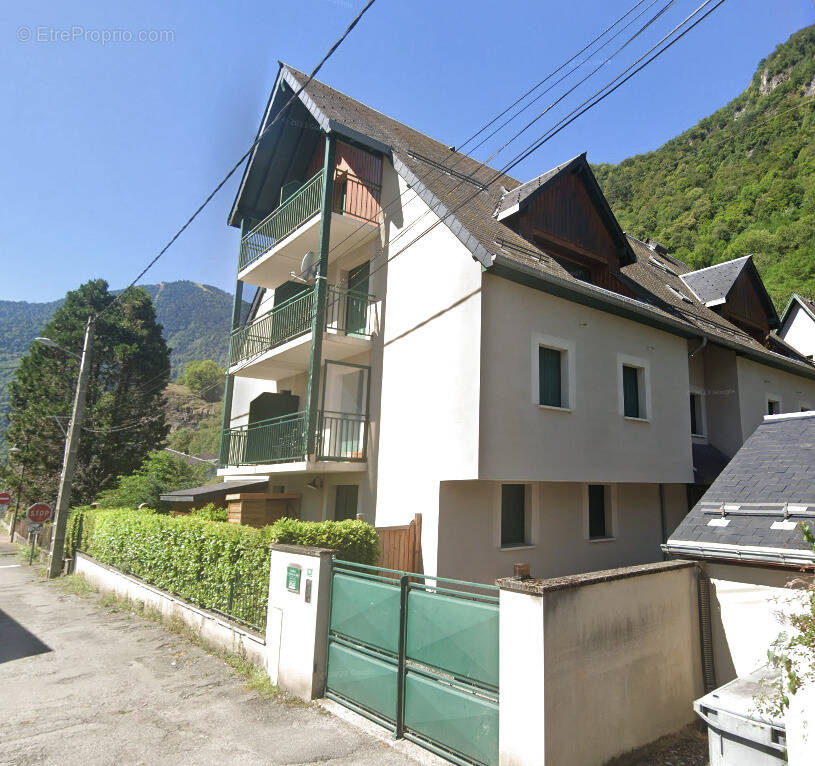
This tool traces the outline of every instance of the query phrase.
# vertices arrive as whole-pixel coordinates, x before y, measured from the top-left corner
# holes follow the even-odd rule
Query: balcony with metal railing
[[[312,325],[315,309],[315,289],[309,289],[275,307],[248,324],[233,331],[230,346],[230,374],[276,381],[308,370]],[[378,302],[373,295],[329,284],[326,291],[326,302],[323,349],[326,358],[341,360],[370,349],[372,335],[378,331]]]
[[[303,254],[318,250],[320,214],[323,198],[323,175],[321,170],[309,179],[293,194],[287,198],[273,211],[243,236],[240,245],[238,278],[244,282],[262,287],[272,287],[288,279],[291,272],[300,273]],[[335,170],[333,178],[332,214],[329,248],[329,261],[339,258],[366,243],[375,236],[379,225],[381,186],[346,171]]]
[[[265,470],[272,466],[278,466],[280,470],[288,470],[295,467],[287,464],[302,464],[306,468],[305,412],[302,411],[229,429],[223,431],[219,463],[221,468],[263,466]],[[368,419],[366,415],[319,410],[315,430],[316,458],[321,461],[327,461],[335,463],[364,463],[367,458]]]

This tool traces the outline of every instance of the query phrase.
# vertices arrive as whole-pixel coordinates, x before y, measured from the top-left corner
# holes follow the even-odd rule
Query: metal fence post
[[[405,677],[407,610],[409,583],[410,578],[403,574],[400,578],[400,609],[397,678],[397,692],[394,739],[402,738],[404,731],[404,701]]]

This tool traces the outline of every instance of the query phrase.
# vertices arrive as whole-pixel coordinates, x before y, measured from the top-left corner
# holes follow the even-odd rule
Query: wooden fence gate
[[[387,569],[411,572],[422,572],[421,551],[421,534],[422,518],[421,513],[417,513],[412,521],[408,525],[376,528],[380,544],[380,554],[378,565]]]

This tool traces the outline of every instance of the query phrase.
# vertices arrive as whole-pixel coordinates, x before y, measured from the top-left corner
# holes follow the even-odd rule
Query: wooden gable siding
[[[738,278],[729,295],[726,303],[717,308],[720,314],[746,331],[757,340],[763,343],[770,331],[769,320],[765,307],[758,290],[749,272],[746,268]]]
[[[382,174],[382,160],[381,156],[338,140],[335,151],[334,196],[334,207],[337,212],[343,212],[340,208],[342,201],[338,198],[344,195],[344,214],[360,220],[371,220],[377,218],[380,210],[380,205]],[[320,141],[312,158],[306,177],[310,178],[320,170],[324,161],[325,141],[324,136]]]
[[[616,245],[605,223],[599,214],[581,179],[575,173],[567,173],[535,197],[519,216],[519,233],[527,239],[549,240],[553,243],[573,250],[582,262],[587,257],[600,260],[613,270],[619,267]]]

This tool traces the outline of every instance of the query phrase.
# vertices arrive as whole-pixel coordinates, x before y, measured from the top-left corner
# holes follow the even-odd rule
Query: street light
[[[55,348],[62,351],[67,354],[81,360],[81,356],[71,351],[60,346],[52,340],[48,338],[44,337],[37,337],[33,340],[49,347]]]

